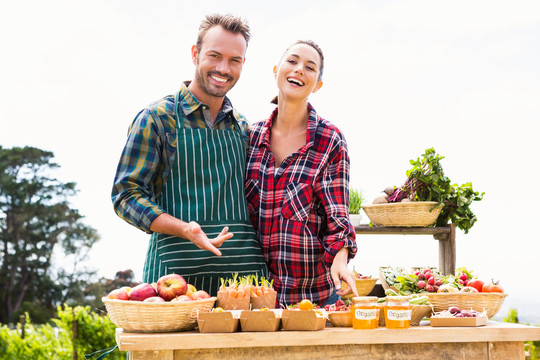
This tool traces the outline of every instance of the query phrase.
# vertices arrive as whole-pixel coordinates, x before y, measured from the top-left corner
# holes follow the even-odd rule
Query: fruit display
[[[148,303],[181,302],[205,299],[209,299],[210,295],[205,290],[197,290],[192,284],[187,284],[185,280],[181,275],[172,273],[160,277],[156,283],[142,283],[132,288],[128,287],[124,287],[112,290],[107,296],[108,299],[138,301]]]

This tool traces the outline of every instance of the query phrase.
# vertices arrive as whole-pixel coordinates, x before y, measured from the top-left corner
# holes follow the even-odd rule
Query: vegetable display
[[[485,284],[482,280],[475,278],[472,272],[463,267],[457,269],[455,275],[442,275],[437,269],[429,267],[408,271],[403,268],[396,267],[381,268],[381,274],[388,286],[396,289],[399,295],[406,295],[428,293],[474,292],[495,292],[504,293],[503,289],[498,282],[493,281]],[[388,288],[386,291],[392,290]]]
[[[415,160],[410,160],[410,164],[414,167],[406,172],[407,179],[403,185],[396,188],[389,187],[385,189],[383,194],[372,202],[376,204],[415,201],[434,201],[444,205],[436,221],[436,226],[446,226],[450,221],[466,233],[470,230],[477,220],[477,218],[470,208],[473,201],[479,201],[483,199],[484,193],[480,193],[473,190],[472,183],[467,183],[460,185],[451,183],[450,179],[446,176],[440,162],[444,157],[437,154],[433,148],[426,150],[422,157]]]

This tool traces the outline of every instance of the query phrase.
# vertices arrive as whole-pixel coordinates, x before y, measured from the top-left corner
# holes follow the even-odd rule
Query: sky
[[[202,17],[213,12],[231,13],[249,20],[252,32],[242,76],[229,95],[235,107],[252,122],[266,119],[273,109],[270,99],[278,93],[271,70],[289,44],[299,39],[310,39],[318,43],[325,53],[324,86],[309,99],[319,114],[339,127],[347,139],[351,163],[350,185],[362,191],[369,202],[388,186],[399,186],[405,181],[410,159],[417,159],[431,146],[443,157],[442,166],[453,183],[472,182],[475,191],[485,192],[485,198],[471,207],[479,220],[467,235],[457,230],[457,267],[466,267],[484,280],[498,279],[509,295],[502,309],[517,305],[520,318],[540,321],[536,309],[540,302],[538,286],[539,233],[535,229],[540,213],[537,206],[535,181],[539,179],[540,127],[540,3],[536,1],[346,1],[201,1],[197,2],[121,0],[47,1],[32,0],[0,3],[0,146],[32,146],[53,152],[60,169],[55,173],[60,180],[77,182],[79,192],[72,203],[85,217],[85,222],[99,231],[100,239],[91,251],[88,265],[97,269],[100,276],[112,278],[118,270],[132,269],[140,282],[149,236],[115,216],[110,199],[111,186],[128,127],[137,113],[150,103],[177,90],[181,82],[192,78],[194,71],[190,53]],[[359,251],[351,263],[358,272],[378,276],[378,266],[438,266],[438,243],[429,236],[361,236],[356,237]]]

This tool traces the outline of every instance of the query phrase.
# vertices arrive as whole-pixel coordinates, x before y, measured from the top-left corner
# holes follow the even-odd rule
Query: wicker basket
[[[411,326],[418,326],[421,320],[422,321],[425,317],[430,318],[432,314],[433,311],[432,306],[428,305],[412,305],[411,322]]]
[[[331,323],[334,327],[352,327],[352,317],[350,309],[349,311],[336,311],[328,312],[328,316]]]
[[[364,205],[363,209],[371,221],[375,226],[414,227],[424,227],[433,225],[440,213],[442,208],[438,202],[416,201],[418,202],[407,202],[380,204]]]
[[[214,297],[206,299],[182,302],[170,302],[152,303],[137,301],[130,301],[111,299],[105,297],[101,299],[105,304],[107,311],[112,322],[118,327],[122,328],[128,332],[166,332],[191,330],[197,325],[197,312],[209,312],[214,305],[216,298]]]
[[[461,292],[455,293],[430,293],[426,294],[429,298],[429,300],[432,305],[435,312],[446,310],[451,306],[455,306],[461,309],[472,309],[481,312],[486,311],[488,318],[490,318],[497,314],[501,307],[507,295],[506,293],[465,293]]]
[[[366,279],[356,279],[356,283],[355,285],[359,296],[365,296],[369,294],[373,289],[378,279],[376,278],[370,278]],[[348,288],[348,284],[344,281],[342,281],[342,290],[347,290]],[[354,297],[355,295],[351,293],[352,294],[346,295],[341,297],[346,299]]]

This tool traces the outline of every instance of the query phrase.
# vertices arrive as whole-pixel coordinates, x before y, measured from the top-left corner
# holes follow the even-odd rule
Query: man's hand
[[[355,296],[359,296],[356,287],[356,279],[352,271],[349,270],[347,266],[348,250],[347,248],[342,248],[336,255],[332,264],[331,269],[331,275],[336,289],[338,289],[337,294],[341,296],[347,295],[352,292]],[[345,291],[341,290],[341,280],[345,281],[348,285],[348,289]]]
[[[210,251],[219,256],[223,255],[217,248],[221,246],[223,242],[233,237],[233,233],[228,233],[229,227],[224,227],[218,236],[215,238],[210,239],[202,230],[199,224],[193,221],[187,224],[188,230],[186,235],[186,239],[192,241],[195,245],[201,249]]]
[[[189,240],[201,249],[208,250],[221,257],[222,253],[218,249],[223,243],[225,241],[233,237],[233,233],[228,232],[229,228],[225,226],[217,237],[210,239],[202,230],[200,225],[194,221],[187,223],[168,214],[162,212],[151,224],[150,229],[151,231],[179,237]]]

